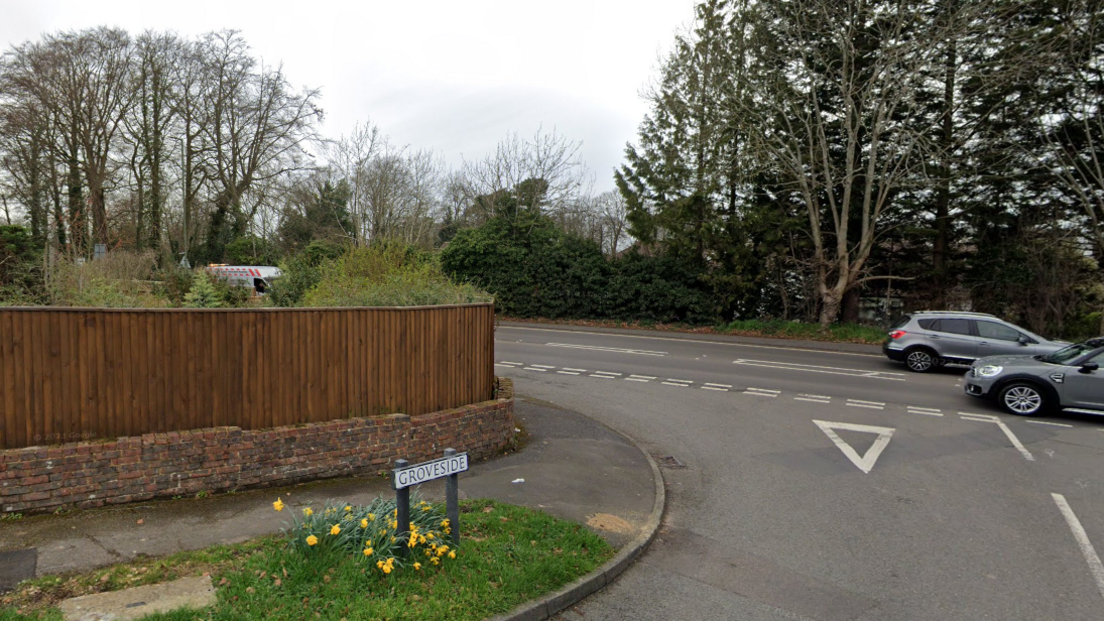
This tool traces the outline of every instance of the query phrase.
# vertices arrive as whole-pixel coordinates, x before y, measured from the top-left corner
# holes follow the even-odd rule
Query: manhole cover
[[[673,456],[667,455],[660,456],[655,456],[660,467],[671,469],[685,469],[686,465]]]

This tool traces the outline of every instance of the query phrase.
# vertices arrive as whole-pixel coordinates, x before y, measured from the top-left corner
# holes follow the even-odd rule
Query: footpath
[[[500,619],[545,619],[610,583],[645,550],[660,525],[665,501],[662,478],[654,461],[630,440],[581,414],[517,397],[514,416],[527,434],[526,444],[518,452],[475,464],[459,478],[460,498],[488,498],[533,508],[587,525],[620,551],[604,566],[558,592],[518,608]],[[89,570],[143,556],[160,556],[222,544],[236,543],[281,531],[287,516],[271,510],[277,495],[292,509],[333,499],[358,504],[393,494],[388,480],[380,477],[359,477],[198,498],[184,498],[69,513],[0,521],[0,593],[29,577]],[[418,491],[423,499],[444,500],[443,479],[422,485]]]

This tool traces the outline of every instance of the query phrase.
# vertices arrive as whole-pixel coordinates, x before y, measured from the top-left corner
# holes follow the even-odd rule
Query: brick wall
[[[389,470],[394,459],[404,458],[413,462],[439,457],[446,447],[468,452],[474,460],[490,456],[512,442],[515,427],[512,398],[504,398],[438,412],[414,416],[399,414],[254,430],[226,427],[118,438],[112,441],[84,442],[0,451],[0,515],[13,512],[32,513],[65,508],[86,508],[195,493],[202,490],[217,491],[288,484],[303,481]]]

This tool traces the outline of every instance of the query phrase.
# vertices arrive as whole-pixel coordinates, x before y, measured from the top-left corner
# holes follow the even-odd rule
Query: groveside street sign
[[[400,459],[396,460],[391,483],[396,491],[396,506],[399,536],[405,539],[410,534],[410,487],[439,478],[448,477],[445,483],[446,501],[446,515],[450,523],[454,545],[458,545],[460,538],[458,495],[458,473],[468,470],[469,460],[467,452],[458,454],[454,449],[449,448],[444,451],[444,457],[419,464],[410,465],[406,460]],[[400,547],[400,555],[405,557],[408,551],[405,545]]]
[[[457,474],[468,470],[469,462],[467,452],[452,456],[448,456],[430,461],[395,469],[392,481],[394,489],[398,490],[439,478]]]

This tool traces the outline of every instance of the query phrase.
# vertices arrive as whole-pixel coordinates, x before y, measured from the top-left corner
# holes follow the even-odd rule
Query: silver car
[[[1008,413],[1030,416],[1057,410],[1089,414],[1104,414],[1104,372],[1099,369],[1104,360],[1104,337],[1069,346],[1048,355],[1024,356],[996,356],[979,359],[972,364],[964,383],[964,391],[971,396],[993,399]]]
[[[885,355],[892,360],[904,362],[909,370],[916,372],[926,372],[948,363],[968,364],[980,358],[996,355],[1046,355],[1070,344],[1065,342],[1049,340],[991,315],[979,313],[947,311],[921,311],[906,315],[892,325],[882,348]]]

